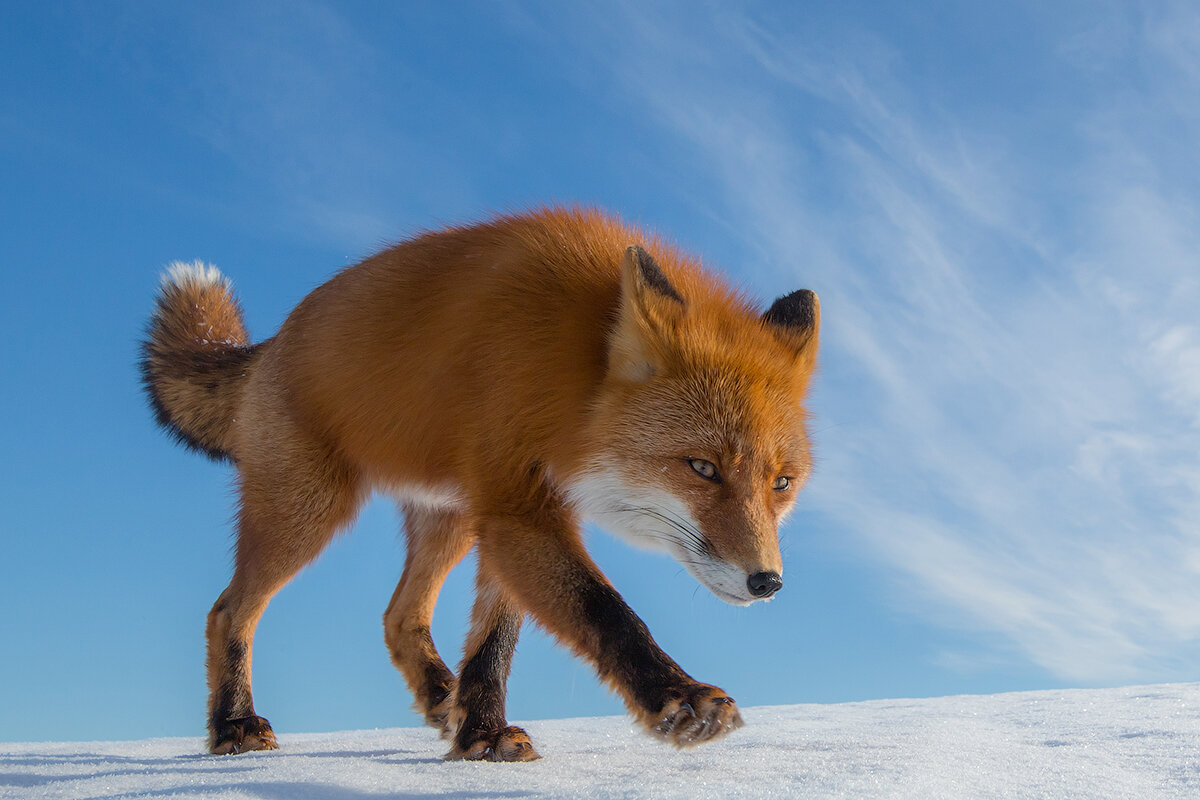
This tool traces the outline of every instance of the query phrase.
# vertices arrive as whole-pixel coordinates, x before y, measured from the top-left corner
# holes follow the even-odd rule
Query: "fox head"
[[[609,341],[607,373],[588,430],[590,459],[569,492],[580,509],[610,531],[641,545],[667,551],[720,599],[739,606],[772,596],[782,585],[778,528],[811,471],[811,456],[802,403],[816,359],[820,308],[815,294],[806,289],[783,296],[763,314],[700,271],[679,269],[671,280],[643,248],[628,247],[623,258],[620,307]]]

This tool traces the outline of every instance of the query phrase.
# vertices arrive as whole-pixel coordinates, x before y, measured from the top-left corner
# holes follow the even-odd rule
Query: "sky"
[[[213,262],[234,280],[254,338],[267,338],[306,293],[345,266],[420,231],[550,202],[598,205],[676,241],[763,302],[801,287],[822,297],[822,363],[811,401],[817,470],[782,532],[787,586],[769,605],[726,607],[665,556],[636,551],[595,529],[587,533],[592,554],[667,651],[690,673],[753,705],[1195,680],[1200,671],[1200,38],[1200,12],[1189,3],[438,3],[0,3],[0,311],[4,373],[0,397],[4,558],[0,558],[0,742],[189,735],[204,729],[204,616],[230,576],[232,472],[176,447],[155,427],[137,382],[136,353],[162,267],[175,259]],[[255,706],[282,732],[417,725],[410,697],[383,648],[381,617],[404,560],[397,510],[378,498],[353,528],[271,602],[255,640]],[[510,681],[509,716],[537,719],[622,712],[585,666],[527,624]],[[474,573],[467,562],[446,583],[433,634],[448,662],[458,661]]]

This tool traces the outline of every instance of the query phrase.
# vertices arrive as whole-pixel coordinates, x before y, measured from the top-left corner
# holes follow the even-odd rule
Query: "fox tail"
[[[246,379],[261,345],[251,345],[245,326],[243,312],[232,291],[232,284],[215,268],[198,262],[190,263],[174,262],[164,275],[141,351],[140,365],[142,381],[158,423],[179,442],[216,460],[232,460],[232,428]]]

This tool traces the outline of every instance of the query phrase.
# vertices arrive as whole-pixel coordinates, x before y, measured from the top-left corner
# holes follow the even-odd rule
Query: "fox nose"
[[[750,592],[755,598],[767,598],[777,592],[783,586],[782,577],[775,571],[762,571],[750,575],[747,581],[747,585]]]

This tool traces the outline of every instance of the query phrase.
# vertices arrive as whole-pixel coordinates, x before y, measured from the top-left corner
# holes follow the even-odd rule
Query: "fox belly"
[[[527,760],[538,757],[526,733],[506,722],[505,688],[516,638],[527,614],[594,667],[649,732],[680,747],[722,736],[742,724],[736,705],[721,689],[696,681],[663,652],[584,550],[579,524],[589,517],[638,544],[667,550],[720,598],[739,605],[770,598],[783,584],[777,530],[812,468],[802,402],[815,364],[819,310],[812,292],[792,292],[762,313],[681,251],[598,212],[552,209],[419,236],[343,271],[302,300],[273,338],[251,346],[229,283],[211,268],[179,268],[166,279],[144,348],[143,378],[160,422],[187,446],[236,464],[240,496],[234,576],[210,612],[208,624],[209,749],[222,754],[277,746],[269,723],[255,712],[249,681],[254,628],[271,597],[353,520],[364,499],[377,490],[395,496],[403,512],[407,548],[404,572],[384,616],[385,642],[425,718],[452,740],[449,758]],[[471,628],[457,675],[441,659],[429,633],[433,609],[446,574],[474,547],[480,556]]]

